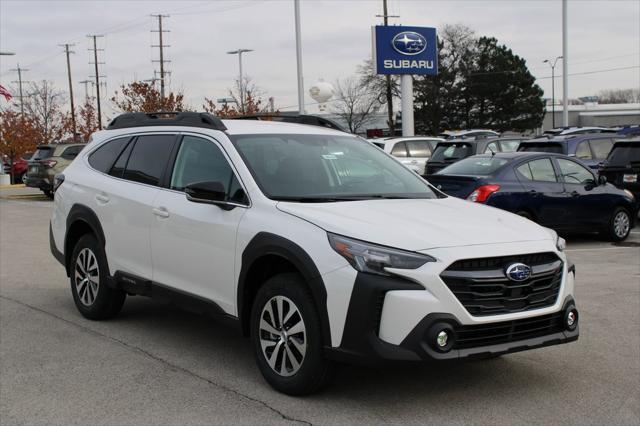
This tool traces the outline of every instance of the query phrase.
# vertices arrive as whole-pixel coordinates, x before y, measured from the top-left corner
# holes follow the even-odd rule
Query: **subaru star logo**
[[[531,268],[525,264],[519,263],[513,263],[506,268],[505,275],[512,281],[520,282],[528,279],[531,275]]]
[[[399,53],[405,55],[416,55],[422,53],[426,49],[427,45],[426,39],[420,33],[406,31],[397,34],[392,40],[393,48]]]

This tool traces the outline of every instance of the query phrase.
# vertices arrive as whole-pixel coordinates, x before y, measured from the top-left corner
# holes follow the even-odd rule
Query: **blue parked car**
[[[428,182],[449,195],[503,209],[530,219],[542,225],[561,232],[588,232],[599,231],[612,241],[621,241],[627,238],[634,223],[637,211],[637,203],[630,191],[619,189],[606,182],[606,178],[597,176],[574,158],[559,154],[531,152],[517,152],[478,155],[466,158],[428,177]]]
[[[613,145],[614,140],[618,139],[620,136],[614,133],[594,133],[592,134],[584,134],[572,136],[560,136],[550,139],[544,138],[540,138],[523,141],[518,148],[518,151],[525,151],[548,152],[562,154],[575,157],[590,168],[597,171],[600,166],[604,163]]]

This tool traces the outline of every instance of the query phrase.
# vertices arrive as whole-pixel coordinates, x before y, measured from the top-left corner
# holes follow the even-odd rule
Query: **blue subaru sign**
[[[373,31],[373,55],[377,74],[403,74],[426,75],[436,75],[438,70],[436,29],[425,27],[385,26],[374,26]]]

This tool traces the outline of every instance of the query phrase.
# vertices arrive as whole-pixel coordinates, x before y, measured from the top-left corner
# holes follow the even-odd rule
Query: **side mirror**
[[[602,186],[606,185],[607,181],[607,180],[606,176],[602,175],[599,175],[597,181],[599,183],[597,184]]]
[[[185,188],[186,198],[190,201],[198,203],[214,204],[218,205],[226,201],[226,192],[222,183],[210,181],[206,181],[204,182],[198,182],[187,185]]]

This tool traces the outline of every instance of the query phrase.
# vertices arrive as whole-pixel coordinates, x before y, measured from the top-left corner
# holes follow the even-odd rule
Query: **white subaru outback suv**
[[[95,132],[90,143],[57,180],[50,232],[51,252],[65,266],[75,304],[82,315],[93,320],[111,318],[119,312],[127,295],[142,295],[167,300],[192,311],[226,319],[252,340],[258,366],[268,383],[281,392],[298,395],[314,392],[327,382],[334,362],[420,361],[480,358],[573,341],[578,338],[578,315],[574,300],[574,270],[563,253],[564,243],[554,232],[507,212],[446,196],[387,154],[358,137],[330,129],[296,124],[220,119],[205,113],[153,114],[134,113],[117,116],[104,131]]]

